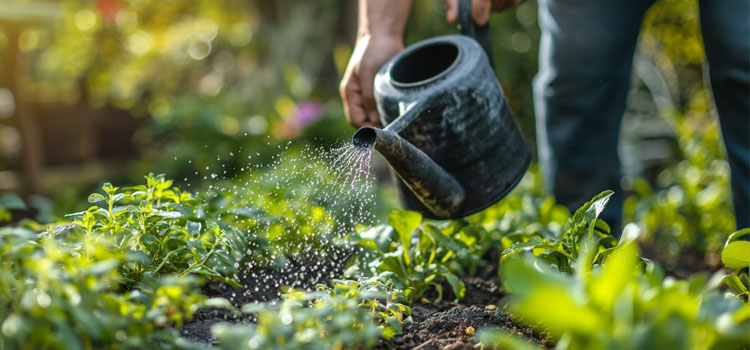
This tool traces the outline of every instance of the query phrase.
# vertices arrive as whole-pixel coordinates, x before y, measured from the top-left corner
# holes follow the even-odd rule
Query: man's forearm
[[[359,0],[359,22],[358,37],[369,36],[387,36],[397,38],[401,40],[411,7],[411,0]]]

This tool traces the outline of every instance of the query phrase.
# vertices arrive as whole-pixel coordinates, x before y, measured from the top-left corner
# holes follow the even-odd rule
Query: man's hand
[[[492,11],[497,12],[506,10],[519,4],[524,0],[472,0],[472,16],[476,25],[482,27],[489,21],[490,14]],[[446,10],[446,17],[449,23],[455,23],[458,19],[458,0],[445,0]]]
[[[402,39],[398,37],[366,35],[358,39],[339,88],[343,102],[347,121],[352,125],[356,127],[368,126],[381,127],[373,96],[373,83],[375,74],[387,60],[403,49]]]
[[[403,50],[403,33],[410,10],[411,0],[359,0],[358,38],[353,52],[340,85],[340,92],[343,102],[347,121],[355,127],[370,126],[381,127],[373,96],[373,88],[374,76],[382,65],[394,55]]]

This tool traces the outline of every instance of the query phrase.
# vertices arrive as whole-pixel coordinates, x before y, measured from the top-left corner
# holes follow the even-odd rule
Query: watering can
[[[398,180],[399,197],[404,208],[421,212],[426,217],[436,219],[460,218],[482,210],[506,196],[520,180],[530,164],[531,152],[513,117],[493,69],[488,27],[475,27],[472,17],[470,0],[461,0],[459,4],[459,19],[462,35],[445,35],[418,42],[393,57],[382,66],[374,80],[374,95],[383,128],[361,127],[353,136],[353,144],[362,147],[372,147],[384,156]]]

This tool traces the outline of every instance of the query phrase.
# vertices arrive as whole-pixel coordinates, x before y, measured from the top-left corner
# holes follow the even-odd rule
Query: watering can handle
[[[489,28],[489,23],[486,24],[480,27],[475,24],[473,19],[472,12],[471,0],[459,0],[459,12],[458,10],[459,23],[461,34],[469,36],[477,40],[485,52],[489,61],[490,65],[494,70],[494,63],[492,51],[492,46]]]

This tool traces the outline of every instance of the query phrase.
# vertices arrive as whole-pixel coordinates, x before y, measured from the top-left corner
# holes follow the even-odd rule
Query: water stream
[[[307,147],[297,153],[286,152],[289,145],[279,146],[279,152],[269,164],[254,163],[250,155],[247,164],[239,169],[241,173],[236,179],[227,179],[214,173],[205,177],[211,184],[209,191],[215,191],[227,200],[223,204],[236,214],[230,221],[241,230],[249,245],[245,255],[246,260],[234,266],[245,289],[228,297],[235,303],[278,299],[281,285],[311,290],[316,284],[329,282],[333,278],[339,278],[346,261],[354,251],[342,238],[354,231],[358,226],[372,226],[376,221],[374,210],[376,197],[371,162],[372,150],[348,144],[330,149]]]

